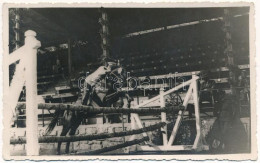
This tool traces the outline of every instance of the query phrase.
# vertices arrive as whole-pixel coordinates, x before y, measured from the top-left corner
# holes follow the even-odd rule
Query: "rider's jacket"
[[[87,84],[92,85],[90,86],[95,86],[99,81],[102,77],[104,75],[108,72],[110,71],[104,66],[100,66],[97,70],[88,76],[87,76],[85,80]]]

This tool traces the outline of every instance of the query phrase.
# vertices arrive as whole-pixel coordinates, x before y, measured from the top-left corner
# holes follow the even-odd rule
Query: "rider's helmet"
[[[108,67],[110,67],[112,69],[117,66],[117,61],[109,57],[108,57],[104,60],[106,60],[105,66]]]

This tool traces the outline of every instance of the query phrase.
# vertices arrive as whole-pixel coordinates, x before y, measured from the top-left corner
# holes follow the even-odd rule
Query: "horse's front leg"
[[[127,108],[130,108],[131,104],[131,103],[133,100],[133,98],[127,93],[125,93],[125,96],[127,100]]]
[[[127,93],[125,93],[125,97],[127,100],[127,108],[130,108],[131,107],[131,103],[133,100],[133,98]],[[130,113],[127,114],[128,120],[129,123],[130,121]]]
[[[79,116],[75,117],[75,119],[73,119],[74,124],[71,126],[71,129],[69,133],[70,136],[74,136],[76,132],[77,129],[81,123],[83,119],[83,116],[81,115],[77,115]],[[70,143],[71,142],[67,142],[66,147],[65,153],[66,151],[67,155],[69,153]],[[78,114],[80,114],[79,112]],[[82,112],[81,114],[83,114]]]
[[[72,122],[72,112],[70,111],[65,111],[63,115],[63,126],[62,131],[60,135],[61,136],[66,136],[68,132],[71,128]],[[61,147],[62,141],[58,141],[57,152],[58,156],[59,155],[61,154],[60,150],[61,152]]]
[[[68,132],[70,128],[70,126],[64,125],[61,133],[60,136],[66,136],[66,135]],[[60,150],[61,152],[61,146],[62,142],[60,141],[58,142],[57,151],[57,155],[60,155],[61,154]]]

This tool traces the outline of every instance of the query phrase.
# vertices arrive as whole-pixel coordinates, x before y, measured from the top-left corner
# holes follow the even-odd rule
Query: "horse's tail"
[[[56,125],[59,119],[59,116],[65,111],[57,110],[56,110],[54,114],[53,118],[47,128],[45,133],[47,134],[45,135],[48,135],[52,132]]]

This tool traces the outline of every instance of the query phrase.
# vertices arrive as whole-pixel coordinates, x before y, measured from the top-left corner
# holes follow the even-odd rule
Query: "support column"
[[[72,68],[71,52],[71,41],[72,40],[68,39],[68,72],[69,78],[70,80]]]
[[[18,49],[20,46],[20,17],[19,10],[17,7],[15,10],[15,21],[14,19],[15,23],[14,31],[15,35],[15,48],[14,50]]]
[[[106,63],[106,61],[109,56],[109,40],[108,38],[109,34],[108,21],[108,17],[106,12],[104,8],[101,8],[100,10],[101,14],[101,18],[99,18],[99,22],[101,26],[100,34],[101,38],[101,47],[103,51],[102,54],[101,59],[103,63]]]
[[[231,27],[230,16],[229,9],[225,8],[227,9],[224,9],[223,21],[224,25],[223,24],[223,29],[225,36],[224,40],[225,44],[225,48],[224,52],[227,57],[227,61],[226,64],[229,69],[230,73],[229,72],[229,77],[231,92],[233,94],[235,94],[235,88],[236,78],[237,72],[235,71],[237,64],[236,66],[235,60],[233,54],[232,42]]]
[[[230,14],[228,9],[224,9],[224,14],[223,18],[224,24],[223,30],[225,34],[225,38],[224,40],[226,48],[224,52],[227,56],[227,66],[234,66],[234,61],[232,45],[231,38],[232,38],[231,35],[231,29]]]

